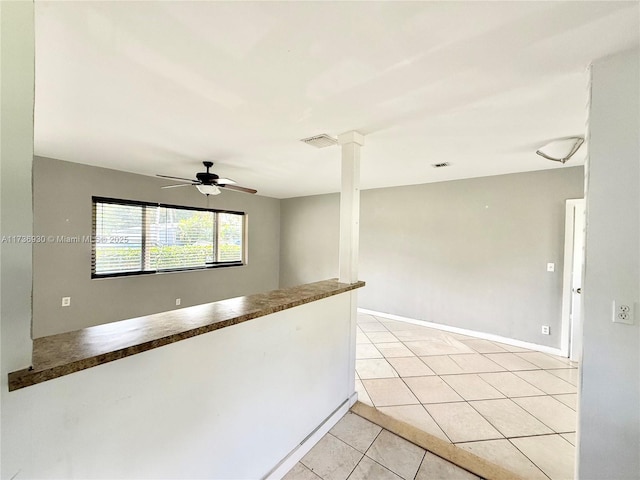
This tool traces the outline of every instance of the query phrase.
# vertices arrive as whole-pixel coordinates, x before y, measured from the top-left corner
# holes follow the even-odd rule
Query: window
[[[244,265],[245,213],[185,207],[93,197],[92,278],[195,269]]]

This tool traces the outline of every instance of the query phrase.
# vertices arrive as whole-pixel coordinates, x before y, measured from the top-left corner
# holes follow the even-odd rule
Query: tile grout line
[[[464,403],[466,403],[476,412],[519,452],[526,458],[542,473],[548,478],[550,478],[546,473],[511,441],[512,438],[530,438],[557,435],[575,448],[573,444],[564,438],[561,434],[575,433],[575,431],[560,432],[552,428],[540,419],[513,400],[515,398],[550,397],[560,404],[565,406],[575,412],[573,408],[553,396],[555,395],[573,395],[577,392],[551,393],[541,389],[527,380],[521,377],[515,372],[538,371],[544,371],[570,386],[576,388],[572,383],[548,371],[549,370],[578,370],[579,366],[575,366],[571,364],[566,364],[561,367],[551,368],[545,368],[535,364],[518,354],[519,353],[530,353],[528,352],[503,352],[517,355],[519,358],[533,365],[535,369],[517,370],[511,370],[498,364],[486,356],[487,354],[480,352],[470,345],[464,345],[473,350],[487,360],[497,365],[505,370],[494,372],[469,372],[449,374],[440,374],[434,371],[435,375],[439,378],[455,392],[463,398]],[[470,404],[470,400],[465,399],[442,377],[448,375],[465,375],[463,374],[475,375],[490,387],[494,389],[504,396],[502,399],[508,399],[519,408],[539,422],[551,431],[551,433],[508,437],[501,432],[492,422]],[[510,373],[519,379],[537,390],[541,391],[542,395],[509,396],[479,376],[483,373]],[[388,360],[388,358],[418,358],[432,370],[426,362],[402,340],[398,339],[398,341],[412,352],[415,356],[407,357],[387,357],[383,355],[383,359],[389,364],[394,371],[402,381],[412,394],[417,397],[415,393],[405,381],[405,378],[409,378],[432,377],[434,375],[422,375],[411,377],[403,377],[397,370]],[[456,445],[451,440],[440,424],[432,417],[422,402],[419,402],[421,406],[449,440],[452,445]],[[451,357],[458,355],[463,355],[463,353],[458,354],[428,355],[425,357],[434,356],[446,356],[457,365],[461,368],[463,367]],[[496,439],[486,439],[484,440],[471,440],[467,442],[457,442],[460,443],[468,443],[476,441],[487,441]],[[535,353],[542,353],[546,357],[556,360],[553,356],[545,354],[544,352],[532,352]],[[393,334],[383,322],[379,322],[389,333]],[[433,404],[463,403],[462,402],[437,402]],[[380,343],[397,343],[395,342],[377,342]],[[376,342],[371,341],[375,347]],[[486,399],[489,400],[500,400],[498,399]],[[493,353],[502,353],[500,352],[490,352]]]
[[[541,391],[546,395],[554,395],[554,394],[546,392],[546,391],[530,382],[524,378],[517,374],[517,372],[511,372],[515,375],[522,380]],[[577,389],[578,388],[572,385],[567,382],[564,383],[566,383]],[[564,394],[562,393],[555,393],[556,395],[559,394]],[[558,379],[563,381],[563,380],[556,377]],[[540,370],[541,371],[547,371],[545,370]],[[569,392],[572,393],[576,393],[574,392]],[[539,370],[535,370],[535,371],[539,371]]]
[[[554,432],[558,434],[563,433],[572,433],[570,432],[559,432],[555,429],[548,425],[541,419],[539,418],[531,412],[516,402],[513,402],[517,405],[535,418],[549,428]],[[572,410],[577,416],[577,412],[553,397],[553,395],[549,394],[545,395],[544,396],[552,398],[560,404]],[[517,397],[520,398],[535,398],[533,397]],[[543,397],[541,396],[535,396],[538,397]]]
[[[371,446],[379,436],[383,429],[384,428],[380,427],[381,428],[380,432],[378,432],[372,442],[362,454],[362,456],[358,461],[351,471],[349,473],[346,478],[346,480],[350,479],[349,478],[357,468],[360,464],[365,456],[366,456],[366,452],[368,451]],[[359,452],[356,448],[344,442],[346,444],[350,446]]]
[[[522,479],[522,477],[497,464],[423,431],[416,427],[388,415],[372,407],[356,402],[351,411],[377,424],[392,433],[416,445],[424,450],[482,478],[492,478],[508,480]]]
[[[333,434],[329,431],[326,435],[330,435],[337,440],[345,445],[346,445],[360,454],[362,455],[354,467],[347,476],[346,479],[350,476],[360,463],[365,455],[365,454],[356,448],[340,438]],[[377,434],[376,437],[377,439]]]
[[[471,409],[472,408],[500,433],[502,434],[505,439],[514,438],[520,438],[545,435],[546,434],[527,435],[523,435],[519,436],[509,437],[498,428],[498,426],[491,422],[491,420],[484,415],[480,411],[470,404]],[[505,399],[510,401],[519,408],[523,411],[531,416],[551,431],[548,435],[556,433],[554,429],[545,424],[540,420],[536,417],[509,398]]]
[[[507,369],[501,370],[489,370],[447,373],[436,373],[434,370],[434,375],[442,376],[443,375],[461,375],[501,373],[511,373],[515,375],[520,372],[531,372],[544,371],[552,374],[550,370],[576,370],[573,368],[561,369],[545,369],[537,367],[533,369],[525,369],[511,370]],[[386,356],[381,352],[378,351],[382,357],[367,357],[357,358],[360,360],[397,359],[395,358],[402,359],[419,358],[428,367],[430,366],[424,362],[423,358],[444,356],[451,357],[459,355],[469,355],[467,354],[428,355],[394,356]],[[554,377],[576,388],[576,386],[564,379],[555,375]],[[570,394],[575,392],[564,392],[562,393],[553,393],[552,395]],[[377,344],[373,343],[371,345],[377,348]],[[395,343],[403,343],[401,342],[392,342]],[[423,376],[430,376],[428,375],[420,375]]]
[[[382,433],[383,431],[387,431],[392,435],[394,435],[408,442],[408,440],[404,439],[400,436],[390,431],[383,427],[379,427],[382,429],[368,448],[364,455],[370,460],[376,463],[387,470],[391,472],[400,478],[404,480],[404,477],[395,471],[373,458],[367,455],[367,453],[371,448],[377,439]],[[416,476],[419,470],[427,450],[417,445],[413,444],[424,451],[420,464],[416,473]]]
[[[465,402],[494,428],[512,445],[544,475],[551,480],[552,480],[542,469],[542,468],[517,447],[511,440],[513,438],[527,438],[556,435],[559,435],[559,432],[552,428],[537,417],[512,400],[512,397],[506,397],[506,399],[510,401],[515,405],[526,413],[530,415],[551,431],[553,433],[530,435],[526,435],[509,437],[505,434],[488,418],[478,410],[468,401]],[[496,439],[488,439],[486,440],[479,440],[482,441],[490,441]],[[545,396],[550,396],[552,395],[545,392]],[[472,443],[473,441],[468,442],[457,442],[460,443]],[[530,398],[528,397],[515,397],[518,398]],[[537,369],[534,371],[543,370],[545,369]],[[534,387],[539,388],[534,385],[530,384]],[[525,379],[521,379],[527,383]]]
[[[382,427],[378,426],[380,430],[365,451],[366,452],[360,452],[355,446],[351,445],[345,441],[334,435],[327,431],[327,433],[332,435],[336,439],[349,446],[360,453],[362,453],[362,456],[354,467],[349,473],[346,478],[349,479],[349,478],[360,464],[365,457],[369,460],[379,465],[386,470],[392,473],[401,478],[403,478],[402,476],[390,468],[371,457],[367,455],[367,454],[377,439],[379,438],[383,431],[387,431],[394,436],[395,434]],[[424,452],[420,463],[420,467],[422,465],[422,461],[426,454],[426,450],[419,446]],[[375,425],[375,423],[371,422]]]
[[[444,377],[448,375],[445,375],[440,376],[440,378],[461,397],[466,401],[473,401],[494,400],[498,400],[508,398],[505,394],[481,378],[479,374],[468,374],[471,375],[475,375],[479,380],[483,382],[489,387],[499,393],[503,397],[496,397],[481,399],[469,399],[465,398],[461,393],[456,390],[454,386],[449,383]]]
[[[518,451],[534,465],[542,472],[542,474],[546,476],[549,480],[553,480],[544,470],[527,455],[514,443],[509,439],[506,440]]]
[[[443,428],[424,406],[417,397],[415,393],[404,380],[402,376],[401,377],[392,365],[391,366],[398,375],[398,377],[409,390],[419,403],[417,404],[422,407],[425,412],[434,422],[442,432],[448,440],[449,442],[453,444],[452,440]],[[367,392],[368,395],[374,405],[374,409],[379,407],[375,405],[375,403],[363,382],[363,386]],[[416,404],[403,404],[399,405],[390,405],[391,407],[396,406],[410,406]],[[445,403],[450,403],[449,401]]]

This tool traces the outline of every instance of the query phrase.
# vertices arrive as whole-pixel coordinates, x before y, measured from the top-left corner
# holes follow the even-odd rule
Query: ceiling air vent
[[[301,139],[301,141],[309,145],[313,146],[317,148],[322,148],[335,145],[337,144],[337,140],[334,138],[326,134],[323,134]]]
[[[448,162],[444,162],[440,163],[432,164],[432,167],[437,168],[441,168],[450,166],[450,163]]]

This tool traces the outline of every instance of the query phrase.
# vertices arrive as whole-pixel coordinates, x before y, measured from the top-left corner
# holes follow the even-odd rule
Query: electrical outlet
[[[175,303],[176,306],[180,306],[181,304],[181,298],[176,298]]]
[[[613,316],[612,321],[615,323],[620,323],[624,324],[633,325],[634,323],[632,303],[623,301],[613,301]]]
[[[62,297],[61,305],[62,307],[66,307],[70,306],[71,301],[71,297]]]
[[[550,326],[546,325],[542,325],[541,332],[542,334],[546,335],[550,335]]]

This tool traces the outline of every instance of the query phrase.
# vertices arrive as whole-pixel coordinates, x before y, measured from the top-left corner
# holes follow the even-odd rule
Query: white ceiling
[[[354,129],[366,135],[366,145],[362,151],[362,189],[562,167],[534,154],[536,148],[555,138],[586,134],[588,66],[591,60],[639,45],[639,3],[606,1],[481,2],[36,2],[36,71],[35,154],[148,175],[161,174],[192,177],[205,159],[216,162],[214,172],[259,190],[259,194],[281,198],[339,191],[340,147],[315,149],[298,140],[319,133],[334,135]],[[566,166],[582,164],[586,150],[584,146]],[[451,167],[435,170],[430,164],[447,161]]]

